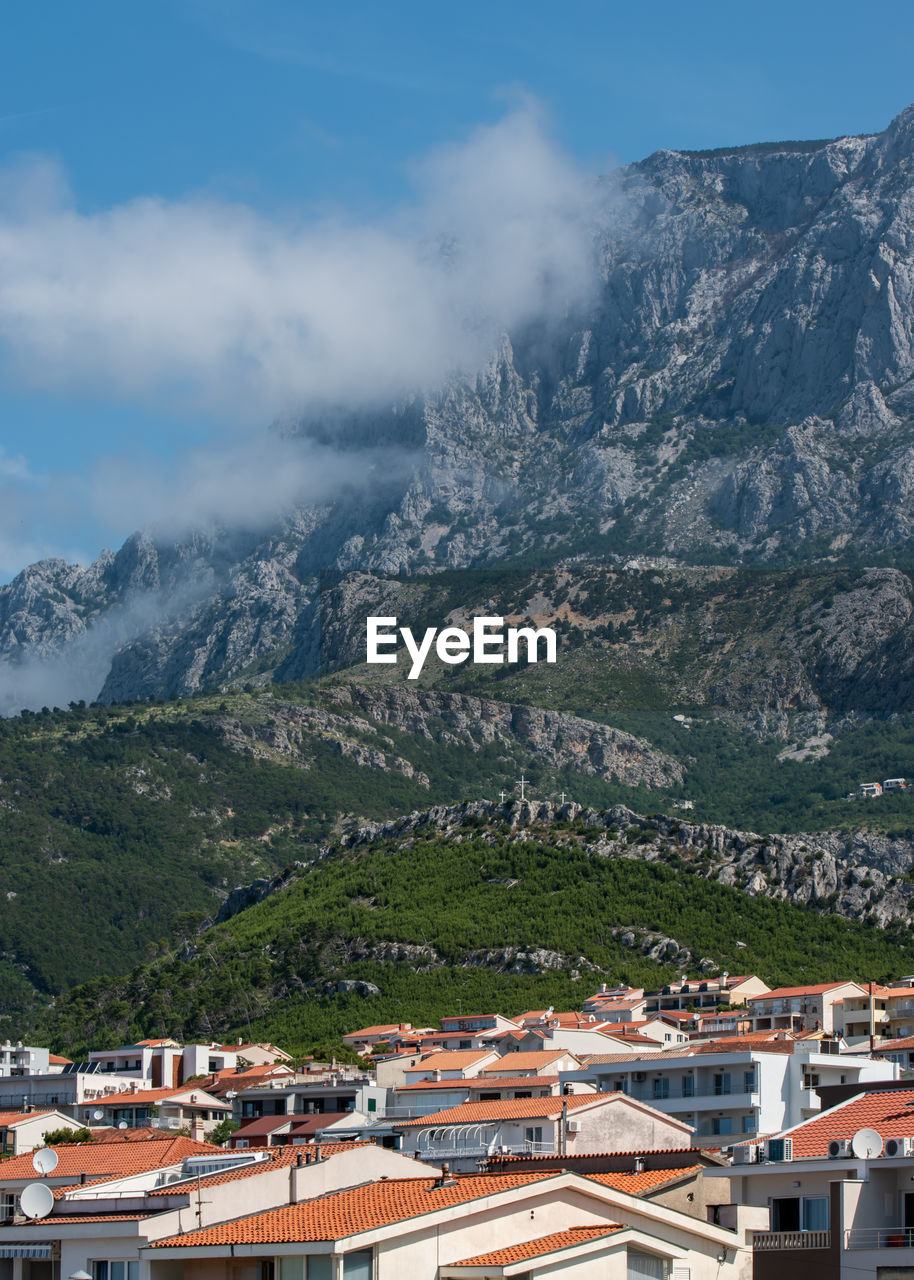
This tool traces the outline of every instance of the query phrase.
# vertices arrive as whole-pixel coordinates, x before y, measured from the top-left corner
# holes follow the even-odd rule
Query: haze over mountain
[[[392,276],[377,281],[378,307],[340,314],[339,339],[360,378],[359,405],[347,407],[329,382],[322,408],[284,417],[259,452],[226,445],[226,470],[241,492],[270,494],[228,517],[207,504],[207,484],[176,483],[185,515],[196,503],[206,518],[193,532],[141,532],[85,569],[52,559],[29,567],[0,592],[0,710],[97,697],[108,700],[193,692],[243,679],[299,678],[334,663],[332,617],[318,618],[323,573],[347,576],[346,611],[357,598],[371,613],[386,590],[373,578],[530,561],[548,565],[580,556],[626,559],[635,554],[720,564],[905,563],[911,551],[914,458],[914,107],[877,135],[823,141],[767,143],[700,153],[663,151],[601,179],[585,198],[553,160],[543,172],[561,186],[558,201],[548,195],[548,180],[527,182],[541,194],[528,238],[510,258],[511,304],[502,310],[478,282],[510,245],[519,209],[487,238],[465,241],[488,223],[469,202],[450,242],[436,242],[432,271],[470,341],[461,344],[460,374],[432,361],[423,390],[393,394],[406,375],[386,381],[383,305]],[[412,313],[416,347],[402,359],[407,374],[422,366],[425,312]],[[444,164],[438,194],[459,187],[464,167]],[[547,164],[528,133],[514,133],[529,162]],[[495,174],[506,139],[473,172]],[[474,288],[466,288],[460,254],[470,257]],[[278,349],[285,360],[294,352],[286,333]],[[490,298],[475,332],[476,304]]]

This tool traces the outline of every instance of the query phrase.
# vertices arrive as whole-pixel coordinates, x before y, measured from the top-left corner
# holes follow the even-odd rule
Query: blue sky
[[[766,6],[580,3],[348,4],[335,7],[265,0],[50,1],[7,11],[0,54],[0,295],[15,293],[0,329],[0,582],[41,554],[91,559],[103,545],[116,546],[189,469],[202,481],[182,494],[191,506],[208,484],[207,450],[241,448],[307,385],[308,365],[290,378],[289,325],[310,334],[325,321],[324,311],[291,317],[285,299],[279,322],[262,300],[284,273],[313,271],[323,252],[342,276],[371,274],[380,235],[384,266],[371,281],[377,295],[390,291],[409,226],[427,234],[455,191],[471,187],[480,198],[460,215],[472,226],[499,159],[514,145],[549,177],[530,197],[553,215],[546,190],[642,157],[659,147],[698,148],[755,141],[878,131],[914,98],[914,14],[906,4],[774,3]],[[261,317],[256,352],[283,327],[282,351],[264,380],[233,382],[228,361],[251,362],[238,314],[247,306]],[[162,280],[160,306],[187,325],[168,344],[160,316],[139,315]],[[170,293],[172,238],[188,256],[187,294]],[[232,279],[233,324],[220,328],[219,294]],[[10,280],[8,254],[36,268]],[[94,299],[107,291],[117,296],[99,320]],[[137,320],[129,345],[110,335]],[[420,313],[404,333],[420,331],[429,318]],[[371,358],[386,368],[391,353],[380,348]],[[330,271],[313,288],[335,291]],[[137,256],[147,262],[145,274],[129,269]],[[528,123],[503,126],[519,110]],[[211,310],[199,300],[213,284]]]

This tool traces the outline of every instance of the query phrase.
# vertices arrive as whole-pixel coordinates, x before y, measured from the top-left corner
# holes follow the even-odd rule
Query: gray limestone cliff
[[[408,449],[412,465],[383,483],[280,516],[271,531],[223,531],[170,542],[139,534],[86,569],[48,560],[28,568],[0,592],[0,641],[4,710],[16,710],[16,672],[40,662],[82,664],[90,695],[110,700],[190,692],[238,679],[293,678],[315,670],[316,602],[324,570],[379,576],[593,554],[623,560],[634,552],[725,563],[806,563],[828,555],[902,555],[911,549],[914,472],[914,107],[877,135],[808,143],[772,143],[697,153],[663,151],[600,180],[602,208],[595,227],[594,301],[580,312],[505,336],[477,376],[375,413],[284,426],[287,434],[336,444],[356,474],[380,449]]]

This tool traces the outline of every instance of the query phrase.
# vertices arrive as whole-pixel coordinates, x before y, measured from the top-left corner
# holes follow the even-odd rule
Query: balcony
[[[769,1252],[789,1250],[819,1250],[831,1248],[831,1234],[830,1230],[816,1230],[812,1231],[781,1231],[753,1232],[753,1252]]]
[[[851,1228],[845,1232],[845,1249],[853,1251],[882,1249],[889,1248],[914,1248],[914,1228],[901,1226],[874,1228]]]

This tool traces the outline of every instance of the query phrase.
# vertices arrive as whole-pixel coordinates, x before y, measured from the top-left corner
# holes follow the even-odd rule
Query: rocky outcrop
[[[892,841],[877,835],[758,835],[715,825],[691,823],[663,816],[644,817],[620,805],[601,812],[570,804],[558,807],[548,802],[516,802],[500,805],[482,801],[451,807],[437,806],[384,823],[368,824],[343,837],[340,845],[351,848],[376,841],[416,839],[439,833],[457,841],[468,835],[478,839],[485,826],[511,830],[519,840],[531,836],[585,844],[596,856],[635,858],[670,863],[695,875],[737,888],[749,895],[782,899],[855,919],[869,918],[882,927],[895,923],[909,925],[914,917],[914,884],[907,879],[914,864],[914,841]],[[618,934],[625,945],[640,945],[651,958],[672,958],[680,945],[672,938],[652,937],[623,929]]]

